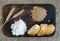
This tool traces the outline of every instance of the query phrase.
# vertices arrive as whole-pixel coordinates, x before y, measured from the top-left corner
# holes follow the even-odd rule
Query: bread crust
[[[47,24],[42,24],[40,25],[41,29],[38,33],[38,34],[36,35],[41,36],[45,35],[45,31],[47,26]]]
[[[53,24],[49,24],[46,29],[46,35],[48,35],[52,34],[55,30],[55,26]]]
[[[36,35],[40,29],[40,26],[35,24],[35,25],[32,26],[28,31],[27,35],[28,34],[32,36]],[[33,30],[30,32],[29,31],[32,27],[33,29],[33,26],[35,26]]]

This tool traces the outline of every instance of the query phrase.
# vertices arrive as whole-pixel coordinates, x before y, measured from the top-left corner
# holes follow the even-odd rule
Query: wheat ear
[[[15,9],[15,7],[11,7],[11,9],[3,25],[2,26],[6,25],[5,24],[9,19],[12,15]]]
[[[13,17],[9,19],[9,21],[14,18],[18,17],[20,15],[24,12],[24,9],[23,9],[17,13],[16,14],[12,16]],[[8,22],[8,21],[7,20],[7,22]]]
[[[23,9],[20,11],[11,18],[15,18],[22,14],[24,11],[24,9]]]

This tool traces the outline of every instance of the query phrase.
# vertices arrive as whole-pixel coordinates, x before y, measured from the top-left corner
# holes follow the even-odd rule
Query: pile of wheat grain
[[[43,21],[47,14],[46,15],[47,10],[44,8],[36,6],[35,5],[31,11],[32,15],[33,22],[34,21]]]

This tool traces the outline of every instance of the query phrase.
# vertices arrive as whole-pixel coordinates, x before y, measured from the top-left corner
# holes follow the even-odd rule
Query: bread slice
[[[36,35],[40,29],[40,26],[37,24],[33,25],[28,31],[27,34],[31,35],[32,36]]]
[[[40,36],[44,36],[45,35],[45,31],[47,26],[47,24],[41,24],[40,26],[40,30],[37,35]]]
[[[48,35],[52,34],[55,30],[55,26],[53,24],[49,24],[46,29],[46,35]]]

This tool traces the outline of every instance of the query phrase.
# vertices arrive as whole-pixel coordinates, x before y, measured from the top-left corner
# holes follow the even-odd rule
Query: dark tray
[[[14,21],[16,21],[20,18],[21,18],[27,23],[28,29],[33,25],[37,23],[38,24],[45,23],[50,24],[54,24],[56,27],[55,23],[56,25],[55,21],[56,22],[55,18],[56,20],[56,14],[55,7],[53,5],[49,4],[9,4],[3,7],[3,18],[5,22],[6,16],[7,16],[12,5],[16,6],[16,9],[13,15],[19,11],[24,8],[25,10],[25,11],[22,15],[17,17],[18,18],[13,19],[6,23],[2,29],[4,34],[9,37],[31,37],[33,36],[29,36],[26,32],[25,35],[19,36],[13,36],[11,32],[11,28],[10,27],[13,22],[14,24]],[[39,6],[45,8],[47,11],[47,16],[43,21],[39,22],[32,21],[30,14],[31,14],[30,11],[33,7],[34,6]],[[42,36],[45,37],[49,37],[54,35],[56,33],[54,32],[53,34],[46,36]],[[33,37],[39,37],[37,35]],[[49,23],[48,20],[51,20]]]

